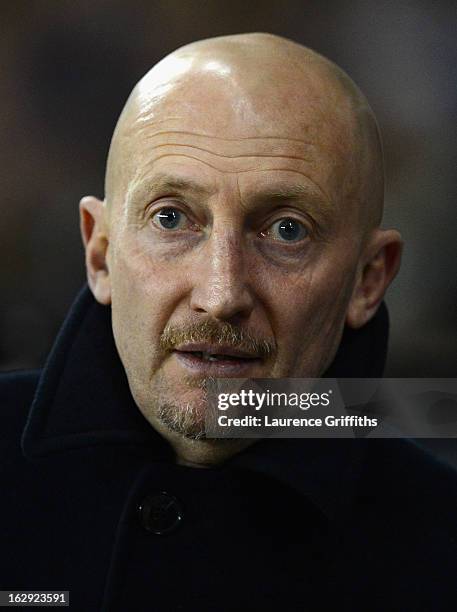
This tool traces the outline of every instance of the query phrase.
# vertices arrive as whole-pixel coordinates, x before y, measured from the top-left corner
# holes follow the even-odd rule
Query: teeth
[[[235,359],[234,357],[227,355],[220,354],[216,355],[205,352],[198,353],[202,360],[212,362],[223,360],[228,360]]]
[[[213,362],[218,360],[223,356],[217,356],[204,352],[202,354],[202,359],[206,361],[210,361]]]

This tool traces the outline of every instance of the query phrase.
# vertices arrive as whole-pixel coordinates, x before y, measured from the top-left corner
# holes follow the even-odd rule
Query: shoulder
[[[38,382],[42,370],[37,369],[35,370],[20,370],[8,372],[0,372],[0,410],[6,406],[12,404],[16,405],[32,401]]]
[[[397,610],[444,610],[457,609],[457,594],[452,577],[455,570],[457,555],[457,474],[454,468],[427,452],[415,441],[404,439],[373,439],[364,441],[365,451],[358,467],[360,476],[354,494],[353,502],[343,518],[337,554],[342,593],[349,584],[348,606],[341,609],[359,609],[350,605],[356,587],[362,598],[379,602],[373,609],[388,609],[395,601]],[[356,581],[358,576],[363,578],[363,584]]]
[[[442,556],[451,547],[454,560],[457,553],[457,524],[455,520],[457,513],[457,472],[453,466],[447,463],[420,446],[418,441],[403,439],[377,440],[366,441],[369,447],[366,453],[356,496],[357,520],[366,521],[373,527],[376,523],[378,534],[382,536],[387,543],[395,532],[398,543],[420,535],[423,545],[423,551],[430,551],[442,547]]]
[[[379,439],[368,441],[370,449],[365,456],[365,483],[373,488],[384,489],[403,494],[423,492],[423,494],[440,492],[450,496],[454,496],[457,502],[457,473],[454,467],[428,450],[421,444],[421,440],[403,439]]]
[[[23,370],[21,371],[4,372],[0,373],[0,400],[1,438],[10,438],[17,432],[21,432],[25,424],[29,411],[38,383],[41,372],[41,370]]]

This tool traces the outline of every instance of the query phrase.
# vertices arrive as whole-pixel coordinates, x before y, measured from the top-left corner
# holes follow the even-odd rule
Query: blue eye
[[[278,240],[290,242],[296,242],[305,238],[308,234],[307,228],[301,223],[293,218],[287,217],[273,223],[268,233],[275,239]]]
[[[171,230],[176,229],[181,229],[185,226],[187,221],[187,217],[180,211],[178,209],[169,207],[170,208],[163,208],[153,215],[152,219],[155,225],[162,229],[167,229]]]

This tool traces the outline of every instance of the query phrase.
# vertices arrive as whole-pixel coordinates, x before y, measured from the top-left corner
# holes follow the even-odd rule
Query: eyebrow
[[[255,208],[262,205],[266,201],[280,204],[293,203],[297,204],[307,212],[326,223],[330,223],[335,214],[336,210],[334,204],[321,190],[314,186],[302,183],[294,183],[290,184],[280,184],[267,186],[259,191],[252,194],[248,199],[252,201]]]
[[[145,179],[138,181],[134,181],[129,185],[128,192],[128,201],[134,196],[142,195],[151,197],[156,194],[159,194],[191,192],[198,196],[210,196],[213,190],[190,178],[170,175],[163,173],[159,173],[149,179]]]
[[[253,194],[250,199],[255,201],[267,199],[286,200],[309,199],[317,204],[321,204],[327,206],[330,204],[321,192],[311,186],[299,183],[285,185],[281,184],[277,185],[268,186]]]

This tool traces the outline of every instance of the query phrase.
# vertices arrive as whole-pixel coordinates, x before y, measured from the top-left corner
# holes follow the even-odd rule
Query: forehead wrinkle
[[[242,157],[270,157],[277,156],[308,161],[307,156],[324,145],[315,141],[296,138],[279,137],[271,135],[267,137],[261,136],[252,137],[246,136],[239,138],[224,138],[207,134],[201,134],[193,131],[171,130],[150,132],[150,130],[144,130],[139,134],[133,132],[129,139],[131,146],[135,136],[146,146],[154,148],[161,148],[169,146],[182,147],[191,147],[195,149],[215,156],[231,158]]]
[[[244,154],[227,154],[217,153],[206,148],[193,145],[176,143],[171,142],[152,146],[152,150],[170,146],[194,149],[204,152],[217,157],[230,159],[245,158],[277,158],[292,159],[307,162],[313,161],[309,158],[307,158],[296,155],[256,153]]]
[[[209,138],[221,141],[233,142],[247,140],[276,140],[288,142],[294,142],[309,146],[317,146],[312,141],[308,141],[298,138],[273,135],[266,135],[260,136],[254,135],[250,136],[226,137],[205,133],[181,130],[159,130],[148,135],[146,138],[153,138],[159,136],[165,136],[171,134],[180,134],[194,136],[198,138]],[[151,125],[144,125],[137,130],[140,131],[147,130]],[[169,118],[162,120],[155,120],[154,123],[169,122]],[[307,130],[307,128],[302,128]]]

